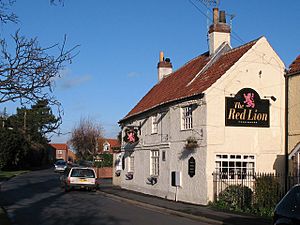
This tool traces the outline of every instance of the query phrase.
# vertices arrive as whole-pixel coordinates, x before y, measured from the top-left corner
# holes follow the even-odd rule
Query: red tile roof
[[[49,144],[57,150],[67,150],[68,149],[68,145],[66,144],[55,143],[51,143]]]
[[[210,65],[209,63],[211,58],[207,52],[195,58],[162,80],[153,87],[140,101],[120,122],[159,106],[175,101],[198,95],[202,93],[206,90],[213,84],[230,68],[259,40],[257,39],[242,46],[235,48],[224,53]]]
[[[116,147],[120,147],[120,143],[119,143],[118,139],[106,139],[104,140],[108,141],[109,145],[110,143],[111,148]]]
[[[119,139],[113,139],[99,138],[98,141],[98,151],[99,153],[103,153],[103,147],[104,143],[108,142],[110,146],[110,148],[109,152],[112,153],[113,153],[114,148],[119,148],[121,146],[118,140]]]
[[[288,72],[288,74],[299,73],[300,73],[300,54],[292,63],[289,67]]]

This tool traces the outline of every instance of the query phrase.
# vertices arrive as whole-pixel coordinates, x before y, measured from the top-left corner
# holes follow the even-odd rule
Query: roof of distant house
[[[68,145],[63,143],[50,143],[51,146],[58,150],[67,150],[68,149]]]
[[[201,94],[211,86],[235,64],[259,39],[257,39],[246,44],[223,53],[217,58],[213,60],[209,53],[207,52],[193,59],[180,68],[163,79],[152,88],[138,103],[124,118],[119,121],[121,122],[147,111],[175,101],[186,99]]]
[[[111,147],[120,147],[120,143],[119,143],[118,139],[106,139],[105,140],[109,142],[107,143],[109,143]]]
[[[292,63],[289,67],[288,72],[288,74],[300,73],[300,54]]]
[[[108,142],[112,148],[115,147],[120,147],[120,143],[118,139],[101,138],[99,139],[98,140],[99,144],[101,144],[101,145],[105,143],[103,142]]]

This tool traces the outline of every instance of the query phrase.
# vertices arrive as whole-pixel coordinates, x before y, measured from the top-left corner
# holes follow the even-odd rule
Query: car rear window
[[[60,161],[56,162],[56,165],[66,165],[66,162],[64,161]]]
[[[71,177],[80,177],[91,178],[95,178],[95,175],[93,170],[89,169],[73,169],[71,173]]]

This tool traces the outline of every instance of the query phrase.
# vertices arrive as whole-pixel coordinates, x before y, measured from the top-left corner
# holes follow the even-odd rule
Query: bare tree
[[[103,138],[103,129],[101,125],[94,122],[89,118],[82,118],[80,121],[79,125],[72,130],[72,134],[70,142],[71,144],[75,149],[77,151],[80,158],[87,159],[97,154],[97,146],[98,140],[99,138]]]
[[[0,39],[0,104],[6,102],[13,101],[20,101],[21,105],[31,103],[35,104],[40,101],[47,101],[50,106],[56,106],[58,114],[61,122],[61,114],[62,110],[61,105],[55,98],[53,92],[54,82],[56,78],[60,77],[60,72],[64,69],[65,65],[72,62],[72,58],[76,56],[75,49],[79,46],[76,46],[70,49],[66,49],[66,35],[61,45],[57,44],[46,47],[41,47],[38,42],[37,38],[27,38],[19,34],[19,30],[13,35],[11,36],[13,45],[9,47],[5,39]],[[9,9],[16,0],[0,0],[0,23],[5,24],[9,22],[18,23],[18,17]],[[58,1],[59,2],[64,2],[61,0],[50,0],[51,5]]]
[[[10,8],[15,1],[16,0],[0,0],[0,19],[1,23],[6,23],[11,22],[16,23],[18,22],[18,18],[16,14],[10,11]]]
[[[51,95],[54,82],[54,79],[60,76],[60,72],[64,68],[64,64],[68,62],[70,63],[74,55],[71,54],[76,47],[65,51],[66,37],[61,47],[58,44],[45,48],[40,47],[36,38],[32,39],[28,39],[20,35],[17,31],[14,36],[12,36],[15,45],[13,50],[10,54],[5,40],[0,40],[0,46],[1,50],[0,55],[0,104],[4,102],[20,100],[23,103],[36,102],[42,99],[47,99],[51,103],[58,103],[54,100],[54,96]],[[50,55],[48,52],[55,50],[56,47],[58,51],[57,56]]]

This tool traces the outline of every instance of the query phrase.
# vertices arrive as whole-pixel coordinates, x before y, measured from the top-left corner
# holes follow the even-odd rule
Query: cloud
[[[79,76],[78,75],[74,75],[70,69],[66,69],[62,71],[61,72],[61,76],[60,78],[56,78],[55,81],[57,85],[60,89],[70,89],[77,86],[81,85],[88,82],[92,79],[92,76],[87,74]]]
[[[71,77],[67,79],[63,79],[63,81],[61,85],[61,87],[65,89],[69,89],[76,86],[82,85],[82,84],[87,82],[91,80],[92,77],[89,75],[84,75],[80,76],[72,77],[72,79],[70,79]]]
[[[130,78],[134,78],[142,76],[142,74],[138,72],[129,72],[127,76]]]

